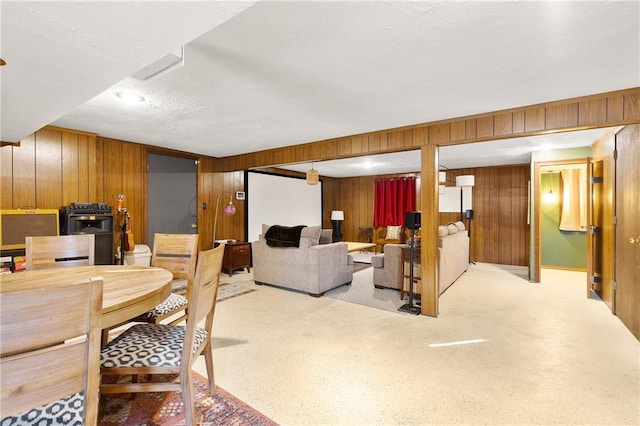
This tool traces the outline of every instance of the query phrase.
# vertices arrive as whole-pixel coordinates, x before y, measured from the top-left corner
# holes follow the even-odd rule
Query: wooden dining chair
[[[155,233],[151,261],[151,265],[169,270],[173,275],[173,290],[171,296],[153,309],[133,319],[134,322],[141,322],[158,323],[177,314],[181,314],[177,318],[172,318],[170,324],[174,325],[186,319],[190,287],[194,278],[198,249],[198,234],[169,234]]]
[[[33,270],[62,267],[94,265],[95,259],[95,234],[78,234],[76,235],[46,236],[31,236],[25,237],[25,249],[26,271]]]
[[[194,404],[191,373],[192,367],[200,354],[204,354],[210,393],[215,393],[215,383],[213,366],[212,329],[225,245],[199,253],[195,275],[192,285],[189,312],[185,326],[165,324],[137,324],[127,329],[104,347],[101,352],[101,368],[102,382],[100,388],[100,395],[121,393],[180,391],[183,399],[187,426],[194,424]],[[109,375],[132,375],[131,382],[123,383],[122,377],[118,379],[118,383],[109,383],[104,379]],[[180,382],[154,381],[157,375],[178,374]],[[133,379],[140,376],[149,377],[146,381],[137,381]],[[203,328],[198,327],[204,318]]]
[[[100,340],[100,321],[102,306],[103,282],[101,278],[89,279],[71,283],[54,282],[56,277],[52,275],[52,283],[33,285],[26,283],[14,287],[5,282],[0,288],[0,351],[2,424],[83,424],[92,426],[97,424],[99,380]]]

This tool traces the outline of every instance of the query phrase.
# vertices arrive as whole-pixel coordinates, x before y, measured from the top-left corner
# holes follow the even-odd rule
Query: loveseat
[[[320,244],[321,226],[309,226],[301,229],[298,247],[279,247],[269,246],[265,237],[270,226],[263,224],[262,231],[257,241],[252,242],[253,277],[256,284],[268,284],[304,292],[316,297],[322,296],[325,292],[341,285],[351,283],[353,276],[353,257],[347,253],[347,244],[343,242]]]
[[[439,226],[438,235],[439,294],[441,294],[467,270],[469,265],[469,238],[463,222],[457,222]],[[401,249],[408,246],[404,244],[385,244],[382,254],[372,255],[373,277],[373,285],[378,288],[389,288],[401,290],[404,284],[403,271],[404,266],[401,260]],[[419,278],[421,269],[417,266],[414,271],[414,276]],[[420,293],[421,285],[420,281],[414,291]]]

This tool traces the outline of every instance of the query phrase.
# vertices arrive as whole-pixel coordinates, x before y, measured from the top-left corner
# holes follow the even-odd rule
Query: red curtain
[[[376,179],[374,185],[374,226],[405,226],[405,222],[404,213],[410,211],[415,211],[416,190],[415,177],[399,177],[401,178],[381,179]]]

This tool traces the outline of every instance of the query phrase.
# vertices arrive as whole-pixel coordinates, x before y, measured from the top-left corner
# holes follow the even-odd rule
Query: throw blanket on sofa
[[[291,227],[276,225],[270,226],[265,235],[266,244],[270,247],[299,247],[300,236],[303,228],[307,225],[300,225]]]

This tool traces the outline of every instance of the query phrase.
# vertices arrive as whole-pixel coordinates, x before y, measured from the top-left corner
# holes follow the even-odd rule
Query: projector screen
[[[322,180],[316,185],[307,185],[306,179],[255,171],[246,171],[245,182],[247,213],[247,242],[257,241],[259,235],[262,231],[262,224],[273,225],[293,226],[300,225],[315,226],[322,225]]]

